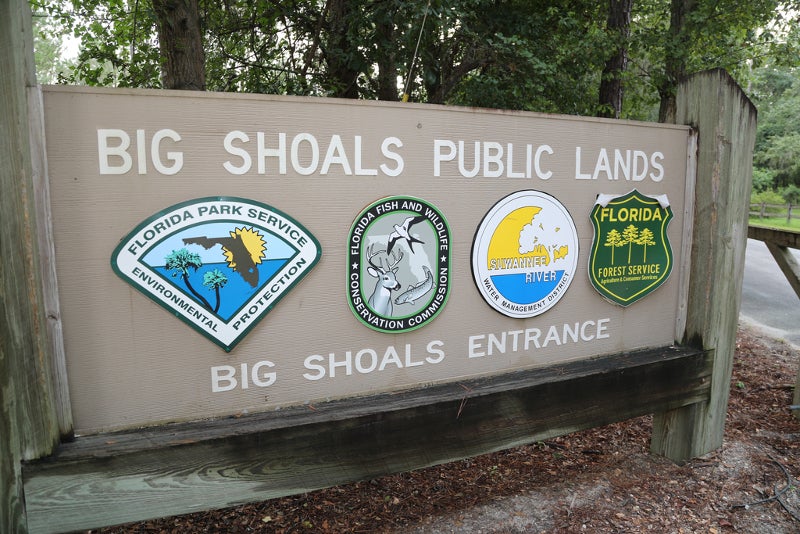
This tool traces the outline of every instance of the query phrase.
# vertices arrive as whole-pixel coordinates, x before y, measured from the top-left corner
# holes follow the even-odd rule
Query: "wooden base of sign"
[[[608,356],[498,376],[432,386],[423,389],[329,402],[244,417],[77,438],[73,443],[63,443],[52,457],[23,465],[28,526],[33,533],[94,528],[98,526],[199,511],[277,497],[439,464],[656,412],[671,410],[709,399],[709,361],[704,351],[668,347]]]

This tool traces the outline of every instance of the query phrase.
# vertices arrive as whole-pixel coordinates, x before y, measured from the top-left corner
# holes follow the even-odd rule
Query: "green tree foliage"
[[[611,24],[614,0],[357,0],[181,0],[184,4],[198,6],[207,90],[398,100],[406,86],[412,101],[590,115],[609,114],[608,104],[598,98],[602,81],[620,80],[625,96],[619,115],[624,118],[653,119],[660,102],[663,119],[681,76],[712,67],[726,68],[745,87],[752,67],[779,55],[782,68],[797,61],[797,29],[783,7],[793,7],[796,0],[635,0],[630,6],[630,27]],[[30,0],[35,8],[82,40],[81,54],[66,81],[94,85],[162,87],[162,61],[170,56],[159,49],[158,27],[164,28],[164,13],[153,8],[153,0]]]
[[[762,29],[782,17],[778,8],[792,3],[775,0],[754,0],[747,2],[736,0],[638,0],[637,5],[638,22],[632,25],[632,53],[633,72],[643,75],[652,89],[657,91],[660,103],[659,120],[664,120],[672,112],[676,87],[682,78],[692,73],[711,68],[724,68],[743,86],[747,86],[750,64],[772,52],[776,46],[775,34]]]
[[[754,190],[780,189],[793,185],[800,186],[800,76],[797,71],[784,68],[766,67],[754,71],[752,90],[754,100],[759,110],[758,128],[754,156],[754,175],[753,184]]]
[[[223,272],[218,269],[214,269],[204,273],[203,281],[203,285],[209,289],[215,291],[216,303],[213,309],[215,313],[219,311],[220,303],[220,289],[226,285],[228,281],[227,277]]]
[[[800,204],[800,188],[794,185],[790,185],[785,189],[783,191],[783,197],[786,202],[796,206],[796,205]]]
[[[198,253],[191,252],[185,248],[173,251],[165,257],[165,267],[167,270],[174,271],[171,276],[175,277],[180,276],[189,291],[200,300],[203,305],[209,310],[213,309],[208,300],[198,293],[192,285],[189,278],[189,269],[196,271],[204,264]],[[215,289],[222,286],[212,280],[212,284],[217,284]]]
[[[44,14],[40,13],[33,13],[33,31],[36,68],[39,83],[46,84],[56,83],[68,70],[68,62],[62,58],[64,51],[61,37],[64,33],[64,29]]]

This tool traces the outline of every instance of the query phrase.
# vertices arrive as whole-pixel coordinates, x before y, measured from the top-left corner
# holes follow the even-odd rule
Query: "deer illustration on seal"
[[[401,285],[396,278],[397,266],[403,256],[402,250],[398,256],[392,255],[390,264],[388,257],[386,268],[373,262],[373,258],[377,255],[387,251],[383,250],[372,252],[371,246],[367,251],[368,255],[367,260],[370,266],[367,270],[371,277],[378,278],[373,292],[369,298],[368,303],[375,313],[385,316],[391,316],[393,309],[393,305],[391,297],[391,291],[400,289]]]

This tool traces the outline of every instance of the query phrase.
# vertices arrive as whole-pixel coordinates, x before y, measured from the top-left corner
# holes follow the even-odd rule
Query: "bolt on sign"
[[[674,343],[672,326],[681,307],[680,271],[688,244],[687,164],[690,129],[680,126],[396,103],[191,92],[45,87],[43,97],[55,258],[72,416],[79,434],[276,410],[288,406],[369,395],[510,372]]]

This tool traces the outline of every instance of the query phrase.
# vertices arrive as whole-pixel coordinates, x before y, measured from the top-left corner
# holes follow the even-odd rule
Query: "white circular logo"
[[[575,275],[578,256],[578,240],[576,228],[568,211],[557,199],[543,192],[531,190],[514,192],[497,202],[485,216],[477,230],[472,246],[472,271],[477,288],[487,303],[502,314],[516,318],[529,318],[543,313],[556,304],[565,293]]]

